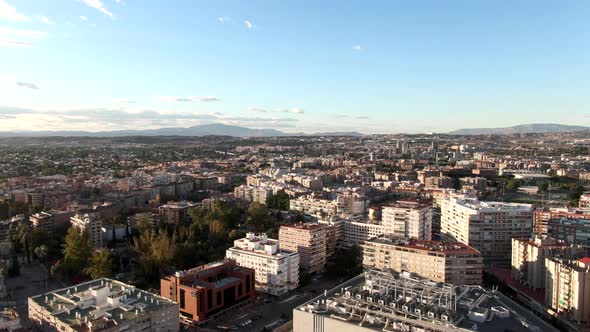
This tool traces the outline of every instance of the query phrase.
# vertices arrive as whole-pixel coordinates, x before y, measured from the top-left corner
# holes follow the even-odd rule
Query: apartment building
[[[197,326],[211,317],[211,316],[235,305],[255,298],[255,290],[254,286],[255,274],[253,269],[237,266],[234,261],[226,260],[227,261],[216,262],[197,267],[189,270],[179,271],[172,275],[162,278],[160,282],[160,295],[178,303],[181,324],[191,326]]]
[[[305,214],[326,217],[333,216],[337,214],[337,202],[333,200],[325,199],[321,198],[317,198],[312,195],[308,195],[295,198],[290,200],[290,209],[295,211],[299,211]]]
[[[585,251],[579,246],[569,244],[565,241],[541,235],[534,235],[530,238],[512,238],[511,274],[513,279],[518,280],[528,286],[535,289],[540,289],[545,287],[545,277],[546,273],[545,262],[545,258],[550,258],[559,256],[571,257]]]
[[[589,209],[590,207],[590,193],[585,193],[581,195],[579,199],[579,206],[580,208]]]
[[[72,226],[87,234],[90,241],[95,249],[101,248],[103,247],[102,224],[102,218],[100,214],[96,212],[89,212],[85,213],[78,213],[70,218],[70,222]]]
[[[337,194],[336,199],[337,213],[355,216],[365,216],[367,212],[368,201],[366,197],[363,193],[352,191],[345,192],[341,192]]]
[[[552,208],[548,209],[538,210],[534,212],[534,232],[539,234],[546,235],[559,239],[568,241],[570,243],[585,245],[590,246],[590,210],[586,209],[572,208]]]
[[[162,220],[162,222],[170,224],[175,224],[189,222],[190,218],[188,213],[190,208],[194,208],[199,206],[199,204],[194,202],[186,201],[180,201],[178,202],[170,202],[167,204],[160,206],[158,210],[160,216]]]
[[[226,251],[226,258],[234,260],[238,266],[250,268],[255,271],[255,290],[277,296],[283,295],[292,290],[297,289],[299,282],[299,254],[296,252],[289,252],[280,250],[278,240],[270,239],[264,234],[256,235],[253,233],[247,233],[245,238],[239,239],[234,241],[234,246]]]
[[[273,190],[271,187],[253,186],[242,185],[234,188],[234,197],[248,202],[254,202],[262,204],[266,204],[268,198],[273,194]]]
[[[327,230],[328,226],[319,224],[307,223],[298,223],[291,225],[281,226],[279,230],[279,237],[280,249],[287,251],[295,252],[299,253],[300,263],[300,268],[310,274],[323,271],[325,266],[327,254]]]
[[[63,225],[68,222],[73,215],[73,213],[68,211],[50,211],[46,212],[41,212],[33,214],[29,217],[31,224],[34,228],[38,228],[43,229],[47,231],[51,231],[55,228]]]
[[[586,257],[578,260],[572,260],[560,258],[545,258],[546,272],[545,302],[556,314],[570,321],[576,322],[578,324],[590,325],[590,257]]]
[[[28,300],[28,318],[42,330],[51,331],[78,332],[82,331],[135,332],[151,331],[156,332],[174,332],[179,331],[179,310],[177,304],[167,299],[116,280],[101,278],[31,297]]]
[[[383,235],[366,241],[361,245],[363,254],[363,267],[384,270],[393,270],[399,272],[406,271],[434,281],[457,284],[480,285],[482,280],[483,260],[478,250],[459,242],[444,242],[412,239],[407,240],[385,235]]]
[[[532,206],[528,204],[507,203],[499,202],[485,202],[470,198],[450,198],[441,202],[441,236],[443,241],[458,241],[469,245],[480,251],[485,264],[508,266],[511,261],[511,253],[512,238],[527,238],[531,235],[532,227]]]
[[[416,200],[401,200],[390,206],[384,206],[382,209],[382,225],[386,228],[386,233],[397,237],[418,239],[423,240],[431,240],[432,214],[432,206],[428,203]]]

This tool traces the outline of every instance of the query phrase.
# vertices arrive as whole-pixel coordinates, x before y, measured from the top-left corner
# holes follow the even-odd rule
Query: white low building
[[[247,233],[246,237],[238,240],[234,241],[234,246],[226,251],[226,258],[235,260],[238,266],[250,268],[255,270],[255,282],[256,290],[276,296],[282,295],[298,287],[299,277],[299,254],[296,252],[288,252],[279,250],[279,241],[274,239],[267,238],[266,234],[255,235],[254,233]]]

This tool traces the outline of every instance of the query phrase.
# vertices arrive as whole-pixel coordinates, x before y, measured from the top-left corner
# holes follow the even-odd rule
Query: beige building
[[[297,288],[299,283],[299,254],[296,252],[289,252],[280,250],[278,240],[271,239],[267,238],[266,234],[255,235],[254,233],[247,233],[246,237],[234,241],[234,247],[230,248],[226,251],[226,258],[234,260],[238,266],[252,268],[255,272],[255,286],[256,290],[273,295],[279,296]]]
[[[70,222],[74,228],[75,227],[88,235],[88,237],[94,248],[103,248],[102,223],[102,219],[99,213],[79,213],[70,218]]]
[[[155,294],[138,289],[133,286],[114,280],[101,278],[28,298],[29,319],[46,331],[54,331],[77,332],[83,331],[134,332],[144,331],[163,332],[174,332],[179,331],[179,309],[176,303]]]
[[[546,258],[545,262],[546,268],[546,279],[545,300],[547,305],[556,313],[560,316],[578,324],[590,324],[590,257],[586,257],[578,260],[570,260],[558,258]]]
[[[234,188],[234,196],[235,198],[244,200],[248,202],[253,202],[262,204],[266,204],[267,200],[273,193],[273,189],[269,186],[254,186],[242,185]]]
[[[281,250],[295,252],[299,253],[300,263],[300,268],[310,274],[324,270],[326,260],[327,242],[327,230],[328,226],[319,224],[307,223],[299,223],[286,226],[281,226],[279,232],[279,241]]]
[[[432,205],[414,200],[401,200],[390,206],[384,206],[382,209],[382,220],[381,224],[385,227],[386,233],[397,237],[418,239],[423,240],[430,240],[432,229]]]
[[[570,245],[564,241],[545,236],[533,235],[533,237],[521,239],[517,238],[512,238],[512,249],[511,270],[512,278],[519,281],[532,288],[539,289],[545,287],[545,277],[546,273],[545,258],[551,258],[560,255],[570,257],[583,251],[581,247],[574,245]]]
[[[530,237],[532,230],[533,207],[529,204],[506,203],[500,202],[485,202],[470,198],[451,198],[441,202],[441,236],[444,241],[458,241],[469,245],[480,251],[485,263],[492,265],[509,265],[511,260],[511,252],[512,238],[526,238]]]
[[[303,196],[290,200],[290,210],[298,211],[310,215],[324,217],[328,217],[333,216],[337,214],[337,202],[333,200],[317,198],[312,195],[306,195],[308,196]]]
[[[388,236],[381,236],[367,241],[362,245],[363,259],[363,265],[367,268],[373,268],[381,270],[393,270],[399,272],[406,271],[434,281],[447,283],[475,285],[481,284],[482,279],[483,261],[479,251],[460,242],[447,242],[416,240],[404,240]]]

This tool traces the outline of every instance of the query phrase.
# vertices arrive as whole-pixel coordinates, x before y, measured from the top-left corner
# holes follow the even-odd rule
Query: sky
[[[359,131],[365,133],[412,133],[445,132],[460,128],[499,127],[531,123],[590,125],[590,1],[501,0],[385,0],[381,1],[361,0],[234,0],[185,0],[0,0],[0,131],[149,129],[219,123],[256,128],[269,128],[290,132]]]

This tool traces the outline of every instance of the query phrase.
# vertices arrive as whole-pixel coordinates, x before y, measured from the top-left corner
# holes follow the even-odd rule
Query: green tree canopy
[[[108,250],[104,249],[100,249],[102,250],[95,251],[89,261],[87,266],[84,270],[92,279],[96,279],[105,277],[109,279],[112,275],[112,269],[113,267],[112,258]]]

